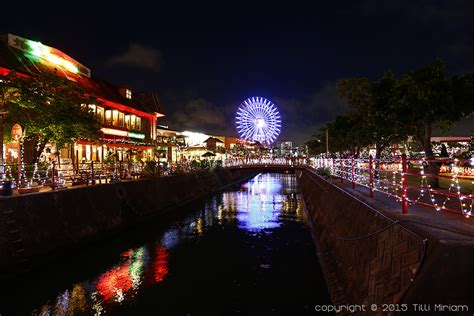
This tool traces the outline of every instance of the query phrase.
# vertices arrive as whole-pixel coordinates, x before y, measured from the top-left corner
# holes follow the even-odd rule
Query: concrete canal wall
[[[313,236],[318,247],[323,268],[331,295],[334,304],[379,304],[379,315],[383,304],[407,303],[413,313],[413,304],[431,304],[432,312],[435,304],[471,304],[474,300],[474,281],[472,275],[472,255],[474,251],[474,243],[472,238],[464,238],[457,235],[444,235],[425,226],[394,223],[394,218],[374,208],[367,203],[327,180],[317,175],[313,171],[304,169],[296,171],[301,191],[309,213],[313,231]]]
[[[184,174],[158,178],[123,182],[40,193],[2,198],[0,202],[0,272],[7,272],[21,269],[21,263],[27,263],[32,258],[44,256],[88,241],[127,226],[132,223],[145,220],[171,211],[188,202],[212,193],[226,186],[256,174],[256,170],[236,170],[222,170],[210,173]]]

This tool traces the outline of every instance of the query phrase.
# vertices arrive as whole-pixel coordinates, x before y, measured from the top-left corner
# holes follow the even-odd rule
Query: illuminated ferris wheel
[[[281,125],[281,119],[277,107],[270,101],[261,97],[252,97],[243,101],[237,110],[236,119],[237,130],[241,138],[251,141],[257,141],[263,144],[269,144],[273,143],[280,133]]]

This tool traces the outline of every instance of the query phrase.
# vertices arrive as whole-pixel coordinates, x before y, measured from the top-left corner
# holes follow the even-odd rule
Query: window
[[[131,123],[130,124],[131,116],[129,115],[125,115],[125,127],[128,129],[130,129]]]
[[[136,117],[135,128],[137,130],[141,130],[141,119],[140,117]]]
[[[110,110],[106,110],[105,113],[105,120],[107,125],[111,125],[112,121],[112,111]]]
[[[118,126],[119,124],[118,116],[119,112],[117,110],[113,110],[112,113],[112,125]]]
[[[119,120],[119,125],[120,127],[124,127],[124,113],[120,112],[119,113],[119,117],[118,122]]]
[[[97,107],[97,116],[100,122],[103,123],[104,119],[104,108],[100,107]]]
[[[96,105],[94,104],[89,104],[88,106],[90,110],[90,113],[91,111],[94,115],[96,112]]]
[[[127,89],[125,89],[125,96],[127,99],[131,99],[132,98],[132,94],[131,90]]]
[[[130,128],[132,129],[136,129],[136,124],[135,126],[136,121],[136,117],[135,115],[131,115],[130,120]]]

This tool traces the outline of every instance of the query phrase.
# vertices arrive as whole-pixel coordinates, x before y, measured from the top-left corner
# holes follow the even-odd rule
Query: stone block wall
[[[425,248],[422,238],[415,233],[393,223],[393,221],[339,188],[326,181],[309,170],[299,170],[297,174],[301,191],[309,213],[316,241],[332,298],[334,304],[383,304],[398,303],[406,293],[419,267]]]
[[[77,245],[125,227],[134,222],[151,218],[163,214],[197,198],[203,197],[231,184],[256,174],[256,170],[235,169],[191,174],[183,174],[165,177],[69,189],[10,197],[0,199],[0,274],[15,270],[20,270],[21,263],[30,259],[52,254],[62,249]]]

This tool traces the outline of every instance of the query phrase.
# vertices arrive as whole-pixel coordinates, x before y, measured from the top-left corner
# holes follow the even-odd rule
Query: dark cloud
[[[408,3],[400,1],[382,0],[365,0],[361,2],[360,8],[363,13],[370,16],[393,15],[397,15],[406,19],[403,23],[426,29],[430,34],[428,39],[440,44],[436,50],[436,54],[440,56],[448,59],[448,67],[457,72],[461,72],[472,71],[473,63],[467,64],[466,61],[470,61],[474,51],[474,39],[470,35],[474,29],[474,20],[472,16],[474,13],[474,1],[468,0],[432,1],[416,0],[412,0]]]
[[[282,131],[277,141],[291,140],[296,145],[302,145],[328,121],[333,119],[337,115],[346,112],[346,107],[337,97],[335,82],[331,81],[323,84],[319,91],[306,98],[279,98],[277,97],[272,100],[279,110],[282,118]],[[175,110],[165,121],[172,129],[197,131],[216,135],[237,136],[234,120],[235,113],[238,107],[239,103],[223,105],[218,106],[202,98],[197,98],[189,101],[179,110]]]
[[[146,69],[154,71],[159,71],[161,67],[162,61],[162,54],[159,50],[152,48],[136,44],[131,44],[126,51],[119,55],[112,57],[107,61],[107,65],[125,65],[137,67]]]
[[[180,110],[173,113],[169,119],[172,129],[187,130],[202,132],[220,135],[226,135],[231,136],[235,133],[233,127],[233,122],[229,113],[231,111],[231,107],[217,106],[202,98],[198,98],[190,101]]]
[[[275,103],[279,108],[282,115],[283,124],[282,129],[282,133],[279,140],[291,140],[297,145],[302,145],[321,127],[331,120],[337,115],[345,113],[347,109],[346,105],[338,99],[336,89],[336,81],[324,82],[320,90],[307,98],[299,99],[276,99]]]

